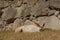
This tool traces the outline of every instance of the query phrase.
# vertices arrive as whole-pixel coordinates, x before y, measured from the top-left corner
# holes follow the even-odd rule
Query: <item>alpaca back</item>
[[[16,28],[15,32],[20,32],[22,29],[22,32],[39,32],[41,28],[36,26],[37,25],[26,25]]]

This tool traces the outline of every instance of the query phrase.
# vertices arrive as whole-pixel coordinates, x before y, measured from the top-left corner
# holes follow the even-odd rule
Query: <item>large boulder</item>
[[[6,7],[10,5],[10,3],[6,1],[3,1],[3,7]]]
[[[16,7],[17,11],[17,15],[15,17],[21,18],[20,17],[22,16],[24,18],[30,15],[30,9],[26,4],[24,5],[23,3],[21,7]]]
[[[49,3],[49,5],[56,8],[60,8],[60,0],[50,0]]]
[[[29,20],[26,20],[24,25],[37,25],[35,23]]]
[[[2,25],[4,27],[7,25],[5,20],[4,22],[0,17],[0,25]]]
[[[55,10],[49,10],[48,12],[48,16],[56,15],[54,13],[57,11]]]
[[[43,26],[46,22],[48,19],[47,18],[49,17],[39,17],[35,20],[32,20],[41,26],[42,28]]]
[[[3,6],[3,1],[0,1],[0,8],[4,7]]]
[[[16,19],[17,17],[20,18],[22,14],[22,13],[26,6],[27,5],[23,5],[20,7],[16,7],[17,13],[15,17]]]
[[[28,7],[27,4],[21,14],[22,17],[24,18],[30,15],[30,11],[31,13],[30,7]]]
[[[2,21],[0,17],[0,31],[4,31],[4,29],[6,25],[6,21]]]
[[[47,18],[49,19],[46,21],[45,28],[48,28],[56,30],[60,30],[60,20],[55,16],[51,16]]]
[[[60,21],[60,15],[59,13],[58,18]]]
[[[50,10],[48,8],[48,4],[45,2],[41,0],[40,0],[36,2],[34,6],[31,7],[31,12],[32,10],[31,15],[37,16],[42,15],[47,15],[47,12],[49,12],[45,10]]]
[[[20,7],[22,5],[23,1],[24,0],[14,0],[14,3],[12,5],[15,7]]]
[[[13,24],[12,29],[14,30],[18,27],[22,26],[23,24],[22,19],[16,19]]]
[[[13,23],[12,23],[8,25],[7,25],[3,28],[3,32],[4,30],[7,31],[13,31],[13,27],[12,29],[13,25]]]
[[[48,17],[40,17],[38,18],[38,22],[42,27],[44,23],[45,24],[47,20]]]
[[[17,12],[17,10],[11,7],[8,8],[2,11],[4,11],[4,12],[2,16],[2,20],[7,20],[11,18],[14,18]]]
[[[9,2],[4,0],[0,0],[0,8],[4,9],[5,8],[9,6],[11,4]]]

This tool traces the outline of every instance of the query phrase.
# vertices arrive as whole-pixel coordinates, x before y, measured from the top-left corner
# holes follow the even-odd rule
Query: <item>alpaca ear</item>
[[[45,22],[42,27],[41,25],[41,27],[40,31],[44,31],[45,29],[44,30]]]
[[[44,28],[45,24],[45,22],[42,26],[40,26],[42,30]]]

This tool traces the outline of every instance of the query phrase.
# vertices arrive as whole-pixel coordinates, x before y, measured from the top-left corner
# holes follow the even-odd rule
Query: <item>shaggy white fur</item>
[[[22,32],[40,32],[40,29],[42,28],[35,26],[37,25],[26,25],[16,28],[15,32],[20,32],[22,29]]]

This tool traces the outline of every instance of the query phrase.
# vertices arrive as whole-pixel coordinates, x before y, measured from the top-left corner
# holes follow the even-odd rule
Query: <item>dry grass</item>
[[[51,29],[46,29],[45,31],[37,33],[17,33],[5,31],[4,32],[0,32],[0,40],[60,40],[60,31],[50,30]]]

